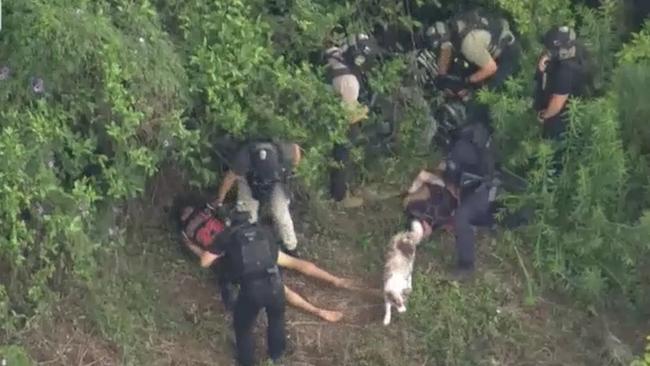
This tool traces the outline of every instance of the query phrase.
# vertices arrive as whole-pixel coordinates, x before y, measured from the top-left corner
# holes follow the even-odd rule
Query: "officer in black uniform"
[[[354,142],[361,133],[359,122],[367,117],[368,111],[368,106],[363,104],[368,103],[370,98],[368,84],[365,79],[365,74],[373,65],[377,56],[378,48],[375,39],[365,34],[357,34],[347,38],[343,45],[339,47],[330,47],[325,52],[325,57],[327,61],[327,68],[328,78],[333,88],[340,96],[349,113],[348,120],[350,126],[348,132],[348,142],[335,145],[332,153],[336,166],[330,170],[330,194],[335,201],[345,201],[346,205],[354,207],[364,204],[360,198],[350,196],[349,188],[350,164],[350,150]]]
[[[252,222],[258,221],[261,204],[270,206],[274,222],[285,251],[293,256],[297,256],[297,238],[290,210],[291,194],[289,184],[292,177],[301,160],[301,150],[297,144],[273,139],[254,139],[240,146],[229,164],[230,169],[224,177],[218,190],[217,197],[211,204],[215,208],[221,207],[228,193],[236,183],[237,187],[237,200],[244,210],[250,212]]]
[[[520,48],[507,20],[479,8],[462,13],[447,22],[437,22],[432,26],[426,29],[424,36],[428,41],[428,47],[439,53],[437,59],[439,76],[436,81],[436,86],[443,90],[447,89],[460,96],[466,95],[470,87],[479,87],[485,83],[489,89],[499,88],[509,76],[517,71],[519,64]],[[464,63],[469,64],[468,68],[457,68]],[[453,62],[455,53],[459,55],[458,62]],[[453,66],[457,66],[456,70],[451,70]]]
[[[575,31],[566,25],[550,29],[543,38],[545,48],[540,57],[535,75],[536,87],[534,102],[534,108],[538,114],[538,119],[542,126],[544,139],[560,140],[566,129],[567,122],[566,113],[569,100],[573,97],[583,96],[588,82],[587,57],[585,48],[577,41]]]
[[[269,358],[278,363],[285,350],[286,345],[285,332],[285,302],[284,287],[280,272],[277,265],[278,249],[272,237],[272,233],[256,223],[251,223],[248,211],[238,208],[231,217],[229,226],[201,256],[201,266],[208,267],[216,260],[221,257],[228,261],[233,279],[240,284],[240,290],[234,310],[234,326],[237,350],[237,358],[241,365],[245,366],[254,365],[254,341],[252,335],[252,330],[258,314],[261,309],[265,310],[268,318],[267,341]]]
[[[491,140],[487,127],[483,123],[474,122],[463,129],[459,138],[454,144],[444,163],[444,176],[446,183],[456,188],[459,198],[459,203],[454,215],[454,229],[456,237],[457,265],[452,274],[453,278],[459,280],[465,279],[472,274],[475,268],[475,243],[474,226],[493,227],[495,223],[494,216],[496,195],[499,184],[494,172],[495,168],[490,144]]]

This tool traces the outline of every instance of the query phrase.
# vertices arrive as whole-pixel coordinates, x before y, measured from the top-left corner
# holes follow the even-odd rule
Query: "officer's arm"
[[[419,189],[424,183],[443,186],[446,185],[442,178],[435,174],[424,170],[422,170],[415,179],[409,189],[409,193],[413,193]]]
[[[237,175],[230,169],[226,174],[219,188],[217,198],[214,203],[218,205],[223,203],[227,194],[232,188],[237,179]]]
[[[475,73],[469,76],[468,81],[473,84],[475,83],[479,83],[489,78],[494,75],[497,71],[498,67],[494,59],[490,58],[490,61],[487,63]]]
[[[298,166],[300,162],[302,157],[301,152],[300,146],[299,145],[294,143],[293,145],[292,143],[293,155],[293,162],[292,160],[293,166],[294,168]]]
[[[555,116],[560,113],[566,103],[568,99],[568,94],[563,95],[553,94],[550,99],[548,106],[545,110],[540,113],[540,118],[544,120],[551,118]]]
[[[440,48],[440,54],[438,58],[438,74],[442,76],[447,74],[450,66],[453,54],[453,47],[449,44],[443,44]]]

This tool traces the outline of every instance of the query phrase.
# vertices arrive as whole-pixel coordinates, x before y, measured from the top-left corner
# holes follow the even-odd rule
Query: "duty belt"
[[[480,183],[476,190],[477,191],[481,189],[489,189],[488,198],[489,196],[489,202],[494,202],[498,193],[499,189],[501,185],[501,181],[496,177],[490,180],[475,174],[464,172],[461,175],[461,187],[466,186],[473,184]],[[468,182],[467,184],[464,182]]]
[[[272,267],[265,270],[262,270],[249,273],[241,276],[240,279],[241,281],[245,281],[263,279],[271,277],[271,276],[279,274],[279,267],[276,265]]]

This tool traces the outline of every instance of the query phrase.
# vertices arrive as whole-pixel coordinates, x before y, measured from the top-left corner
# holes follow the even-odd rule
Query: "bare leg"
[[[295,292],[285,285],[284,287],[286,300],[291,305],[295,307],[329,322],[338,322],[343,316],[342,312],[336,311],[326,310],[315,306],[310,303],[301,296]]]
[[[318,267],[313,263],[308,261],[296,258],[288,255],[282,252],[279,252],[278,260],[278,264],[282,267],[297,271],[307,276],[312,277],[331,284],[339,288],[352,289],[352,281],[348,279],[344,279],[336,276]]]

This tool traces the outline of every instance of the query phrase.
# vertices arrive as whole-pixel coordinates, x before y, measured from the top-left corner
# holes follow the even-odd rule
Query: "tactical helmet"
[[[360,33],[353,37],[350,41],[350,46],[354,51],[352,62],[358,67],[364,65],[373,52],[374,48],[371,41],[369,36],[364,33]]]
[[[440,47],[444,42],[448,42],[451,39],[448,26],[445,22],[437,21],[433,25],[426,29],[425,34],[425,42],[430,48],[436,49]]]
[[[559,26],[548,31],[543,38],[543,43],[552,60],[563,60],[575,57],[576,55],[576,34],[574,30],[568,26]]]

